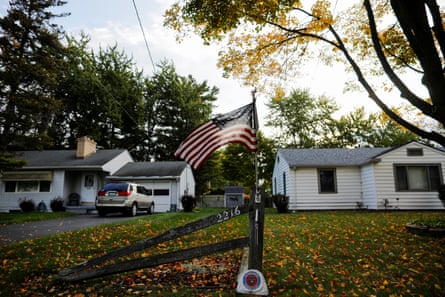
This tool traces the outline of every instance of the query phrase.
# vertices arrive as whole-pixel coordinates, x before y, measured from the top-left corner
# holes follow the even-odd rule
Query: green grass
[[[20,224],[28,222],[37,221],[47,220],[77,215],[75,213],[67,212],[21,212],[19,213],[0,213],[0,226],[5,225],[16,224]]]
[[[265,222],[263,270],[271,296],[445,296],[445,239],[411,234],[405,231],[404,224],[417,220],[444,220],[445,212],[301,212],[278,215],[275,210],[267,210]],[[132,220],[16,243],[0,247],[1,260],[0,271],[0,296],[235,296],[235,279],[241,254],[239,250],[201,259],[137,271],[69,284],[55,283],[56,274],[62,269],[115,249],[152,236],[168,229],[216,213],[216,209],[203,209],[193,213],[170,213],[136,217]],[[247,215],[237,218],[156,247],[141,251],[126,258],[146,256],[211,243],[247,235]]]

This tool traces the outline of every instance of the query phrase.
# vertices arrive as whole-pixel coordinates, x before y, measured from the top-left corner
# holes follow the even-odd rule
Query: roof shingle
[[[185,167],[186,167],[187,163],[182,161],[163,161],[159,162],[132,162],[128,163],[112,175],[114,176],[129,177],[150,177],[173,176],[180,176]]]
[[[357,166],[365,164],[372,161],[376,157],[385,152],[392,149],[390,148],[357,148],[353,149],[337,148],[322,148],[320,149],[282,149],[278,152],[286,161],[291,167],[303,167],[326,166]]]
[[[34,151],[24,151],[16,152],[19,154],[17,159],[22,159],[27,161],[27,165],[23,167],[24,169],[41,168],[67,168],[80,167],[78,168],[87,167],[102,166],[125,151],[124,149],[105,149],[103,150],[98,150],[87,158],[81,159],[76,158],[76,150],[56,150]]]

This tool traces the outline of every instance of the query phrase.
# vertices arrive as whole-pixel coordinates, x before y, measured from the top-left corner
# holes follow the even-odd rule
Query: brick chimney
[[[76,157],[80,159],[83,159],[88,157],[96,152],[96,142],[88,137],[84,136],[77,139],[77,144]]]

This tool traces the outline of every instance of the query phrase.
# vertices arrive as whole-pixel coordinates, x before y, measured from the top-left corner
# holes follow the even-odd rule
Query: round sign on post
[[[247,270],[243,273],[238,281],[237,292],[241,294],[252,294],[264,296],[268,296],[268,289],[264,277],[260,271],[253,269],[249,269],[251,270]]]

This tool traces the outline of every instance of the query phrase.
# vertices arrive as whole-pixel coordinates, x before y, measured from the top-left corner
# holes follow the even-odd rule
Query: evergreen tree
[[[88,48],[89,38],[83,34],[78,41],[73,38],[67,38],[68,44],[64,75],[59,84],[58,94],[63,100],[63,113],[58,117],[57,124],[58,129],[55,137],[60,147],[75,147],[77,138],[84,135],[89,135],[97,142],[98,146],[106,148],[126,148],[132,153],[140,150],[140,138],[143,134],[144,95],[145,81],[141,72],[135,69],[134,62],[123,52],[118,51],[116,46],[100,49],[97,54]]]
[[[64,48],[59,39],[61,32],[57,25],[51,23],[52,19],[64,15],[56,15],[50,12],[51,7],[64,5],[65,1],[47,0],[12,0],[7,11],[7,15],[0,19],[0,153],[4,153],[9,150],[45,149],[52,146],[52,139],[48,136],[49,130],[61,106],[61,101],[55,96],[55,92],[63,63]]]
[[[174,153],[180,144],[195,127],[209,120],[218,89],[215,87],[208,86],[206,81],[199,83],[191,76],[184,77],[177,74],[174,65],[168,63],[164,61],[160,65],[160,71],[153,76],[147,95],[151,99],[146,103],[150,105],[145,109],[150,112],[146,116],[156,116],[156,125],[152,125],[153,129],[153,140],[152,157],[156,160],[175,160]]]

